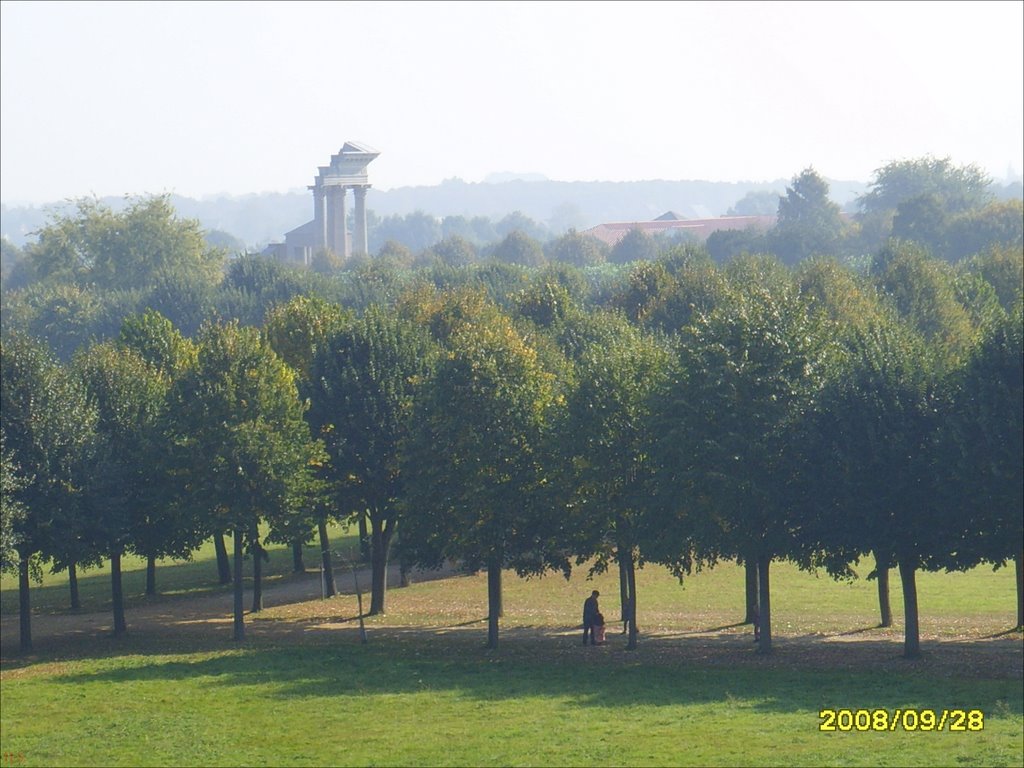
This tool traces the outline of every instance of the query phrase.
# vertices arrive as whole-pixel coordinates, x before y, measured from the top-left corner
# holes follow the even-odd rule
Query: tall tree
[[[185,555],[198,543],[189,526],[180,530],[167,502],[162,473],[160,427],[170,380],[131,350],[107,343],[94,346],[75,357],[74,368],[85,384],[89,400],[98,414],[96,429],[98,439],[91,458],[84,497],[89,521],[89,537],[94,547],[110,560],[114,635],[126,633],[121,564],[122,555],[133,550],[144,556],[166,554]]]
[[[789,449],[793,427],[822,384],[836,351],[820,313],[812,312],[790,284],[768,288],[772,275],[766,274],[758,281],[752,281],[711,313],[696,320],[681,336],[679,377],[662,394],[654,415],[659,428],[658,453],[659,483],[686,517],[701,560],[712,560],[723,555],[758,564],[760,611],[760,653],[771,653],[771,617],[769,566],[774,559],[799,556],[794,541],[791,483],[795,469]]]
[[[160,438],[152,434],[153,429],[162,429],[166,421],[166,401],[160,409],[160,417],[157,421],[140,424],[140,455],[135,459],[145,463],[152,482],[147,485],[148,522],[144,521],[134,529],[134,550],[147,559],[146,580],[146,595],[156,595],[156,561],[159,556],[188,557],[195,543],[195,535],[202,527],[186,496],[173,482],[170,466]],[[196,364],[197,348],[177,330],[170,320],[152,309],[142,314],[131,316],[125,319],[116,343],[119,349],[132,352],[148,365],[163,381],[166,390]]]
[[[637,605],[635,569],[644,562],[646,543],[656,542],[663,533],[651,514],[648,492],[651,394],[667,376],[671,356],[667,345],[634,329],[622,318],[605,318],[614,327],[612,339],[586,345],[577,364],[577,385],[568,398],[565,420],[551,433],[558,436],[556,450],[564,454],[572,470],[564,475],[571,489],[567,493],[571,511],[568,528],[579,533],[573,546],[579,564],[596,557],[595,570],[604,570],[610,562],[617,562],[624,578],[623,616],[628,628],[628,648],[637,647]],[[677,551],[657,552],[658,556],[671,556],[676,562],[684,553]]]
[[[999,567],[1012,560],[1016,571],[1017,599],[1016,628],[1024,626],[1024,521],[1020,510],[1024,509],[1024,358],[1022,301],[1019,297],[1016,306],[990,327],[965,367],[954,378],[954,400],[949,416],[942,424],[948,467],[952,467],[951,482],[943,495],[958,507],[952,517],[960,523],[955,552],[951,552],[949,567],[959,569],[970,567],[980,561],[988,561]]]
[[[299,397],[294,373],[273,351],[258,330],[232,324],[207,326],[201,334],[197,366],[174,385],[171,402],[175,413],[172,436],[177,449],[189,457],[190,484],[193,494],[215,512],[214,530],[230,529],[234,536],[234,639],[244,640],[241,563],[246,543],[259,546],[258,521],[291,515],[303,497],[311,469],[322,461],[322,448],[311,439],[303,414],[306,407]]]
[[[903,203],[924,196],[932,196],[945,213],[957,213],[983,206],[991,200],[991,179],[976,165],[955,166],[949,157],[942,158],[926,157],[893,161],[877,170],[867,192],[856,200],[863,213],[894,211]]]
[[[511,567],[521,574],[537,573],[554,564],[567,565],[551,546],[551,515],[539,508],[537,490],[545,477],[538,451],[553,394],[551,376],[542,370],[535,354],[503,316],[485,306],[482,314],[463,315],[466,305],[457,303],[436,319],[435,328],[447,337],[447,348],[420,392],[399,468],[407,484],[403,512],[403,552],[419,565],[436,566],[450,558],[471,571],[486,569],[488,576],[488,647],[497,647],[502,568]]]
[[[951,217],[983,207],[991,201],[991,179],[976,165],[956,166],[949,157],[942,158],[926,157],[896,160],[876,170],[867,192],[856,200],[860,212],[858,217],[862,232],[862,247],[865,252],[873,252],[883,245],[890,236],[908,237],[932,248],[942,249],[945,245],[945,231]]]
[[[857,330],[864,331],[873,323],[882,322],[886,316],[886,310],[872,284],[834,259],[815,257],[802,262],[797,269],[795,275],[800,292],[816,310],[824,312],[835,323],[836,337],[843,349],[851,353],[857,346]],[[875,567],[867,577],[876,579],[881,627],[889,627],[892,623],[889,576],[893,563],[892,553],[879,541],[879,549],[874,552]],[[813,439],[799,438],[797,448],[813,445]],[[811,491],[810,505],[819,504],[820,498],[816,492]],[[810,447],[811,456],[817,447]]]
[[[916,574],[921,568],[934,569],[942,565],[950,544],[936,471],[935,434],[940,419],[938,378],[929,348],[916,332],[891,319],[882,318],[857,331],[849,359],[823,390],[813,417],[814,435],[805,437],[804,445],[810,453],[814,489],[814,510],[801,521],[803,543],[817,543],[830,572],[840,573],[861,554],[870,551],[890,557],[899,570],[904,596],[905,635],[904,654],[911,658],[920,654]]]
[[[829,184],[812,168],[808,168],[795,177],[783,196],[779,198],[776,226],[769,233],[769,246],[774,254],[785,264],[794,264],[812,255],[835,255],[843,228],[843,224],[838,205],[829,199]]]
[[[391,543],[399,525],[398,501],[402,493],[402,478],[399,469],[399,447],[409,431],[414,390],[428,372],[431,358],[429,337],[417,326],[378,307],[371,307],[363,317],[333,334],[321,348],[313,363],[310,421],[315,433],[323,436],[331,462],[329,466],[343,511],[368,518],[370,525],[372,576],[370,615],[385,613],[387,566]]]
[[[95,199],[83,198],[76,201],[74,211],[66,213],[58,211],[38,233],[38,241],[27,247],[27,255],[38,278],[111,288],[138,288],[152,286],[160,276],[199,276],[210,285],[220,281],[225,251],[208,246],[197,221],[178,218],[168,195],[132,199],[125,209],[117,212]]]
[[[329,339],[353,322],[352,313],[319,297],[301,295],[272,308],[267,315],[263,330],[272,348],[297,373],[297,384],[301,397],[313,401],[313,393],[316,388],[314,378],[314,364],[318,354],[327,350]],[[336,591],[328,525],[332,517],[336,516],[335,500],[326,498],[334,475],[328,462],[317,467],[318,478],[325,486],[308,498],[308,520],[298,516],[290,519],[294,528],[292,543],[301,547],[306,539],[306,531],[310,525],[315,527],[319,538],[321,568],[326,596],[333,596]],[[307,410],[305,416],[315,436],[322,439],[327,437],[315,423],[313,408]]]
[[[34,556],[50,557],[61,550],[62,538],[78,535],[83,525],[76,506],[82,479],[78,471],[92,444],[95,412],[86,401],[81,387],[39,342],[12,332],[0,340],[0,423],[11,460],[20,468],[24,482],[10,500],[23,505],[24,517],[14,520],[19,576],[20,646],[23,653],[31,650],[30,577]]]

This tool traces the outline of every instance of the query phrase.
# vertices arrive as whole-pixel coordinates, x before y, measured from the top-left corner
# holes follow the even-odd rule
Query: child
[[[594,640],[596,644],[605,644],[605,621],[603,615],[599,611],[595,617],[593,626]]]

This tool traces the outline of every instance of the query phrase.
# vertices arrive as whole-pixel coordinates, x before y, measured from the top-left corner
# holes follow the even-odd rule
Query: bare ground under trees
[[[1019,630],[984,635],[942,636],[922,630],[922,658],[911,661],[902,658],[902,633],[866,627],[839,633],[774,634],[774,652],[769,657],[755,654],[749,625],[715,626],[700,615],[679,617],[679,627],[656,626],[648,631],[641,625],[640,647],[629,652],[615,622],[609,626],[607,645],[597,648],[580,648],[578,626],[525,626],[503,622],[499,654],[534,658],[584,654],[595,663],[683,664],[709,668],[725,667],[907,672],[954,677],[1024,679],[1024,644]],[[18,655],[18,615],[0,616],[0,663],[7,671],[38,661],[132,653],[169,653],[232,648],[232,593],[227,591],[210,596],[169,598],[134,605],[128,610],[128,636],[114,639],[110,612],[32,615],[33,653],[26,657]],[[322,601],[320,575],[316,571],[294,576],[264,586],[264,612],[246,615],[247,644],[351,644],[360,642],[354,573],[338,571],[335,576],[338,597]],[[484,644],[487,618],[446,623],[443,614],[432,625],[406,623],[398,612],[384,620],[368,619],[369,642],[386,638],[437,653]],[[454,571],[414,572],[415,582],[455,577]],[[358,573],[365,611],[369,603],[369,570]],[[399,583],[398,567],[394,565],[389,583]]]

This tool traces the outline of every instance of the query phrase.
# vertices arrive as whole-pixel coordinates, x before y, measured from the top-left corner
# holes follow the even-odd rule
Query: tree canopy
[[[35,273],[40,279],[117,289],[147,287],[163,275],[187,275],[200,278],[209,284],[216,284],[221,277],[225,251],[208,245],[198,222],[178,218],[168,196],[164,195],[132,200],[123,211],[118,212],[95,199],[83,198],[76,201],[74,212],[56,212],[38,233],[38,240],[25,250]]]

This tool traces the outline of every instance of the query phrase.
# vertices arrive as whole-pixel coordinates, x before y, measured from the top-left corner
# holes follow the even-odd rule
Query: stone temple
[[[314,219],[286,233],[284,243],[271,244],[264,252],[286,262],[309,265],[318,251],[326,250],[345,260],[355,254],[368,254],[366,195],[370,185],[368,181],[368,165],[379,155],[378,151],[364,144],[350,141],[345,143],[338,153],[332,156],[329,165],[319,167],[313,184],[307,188],[313,192]],[[353,189],[354,202],[353,231],[349,233],[347,225],[347,191]]]

